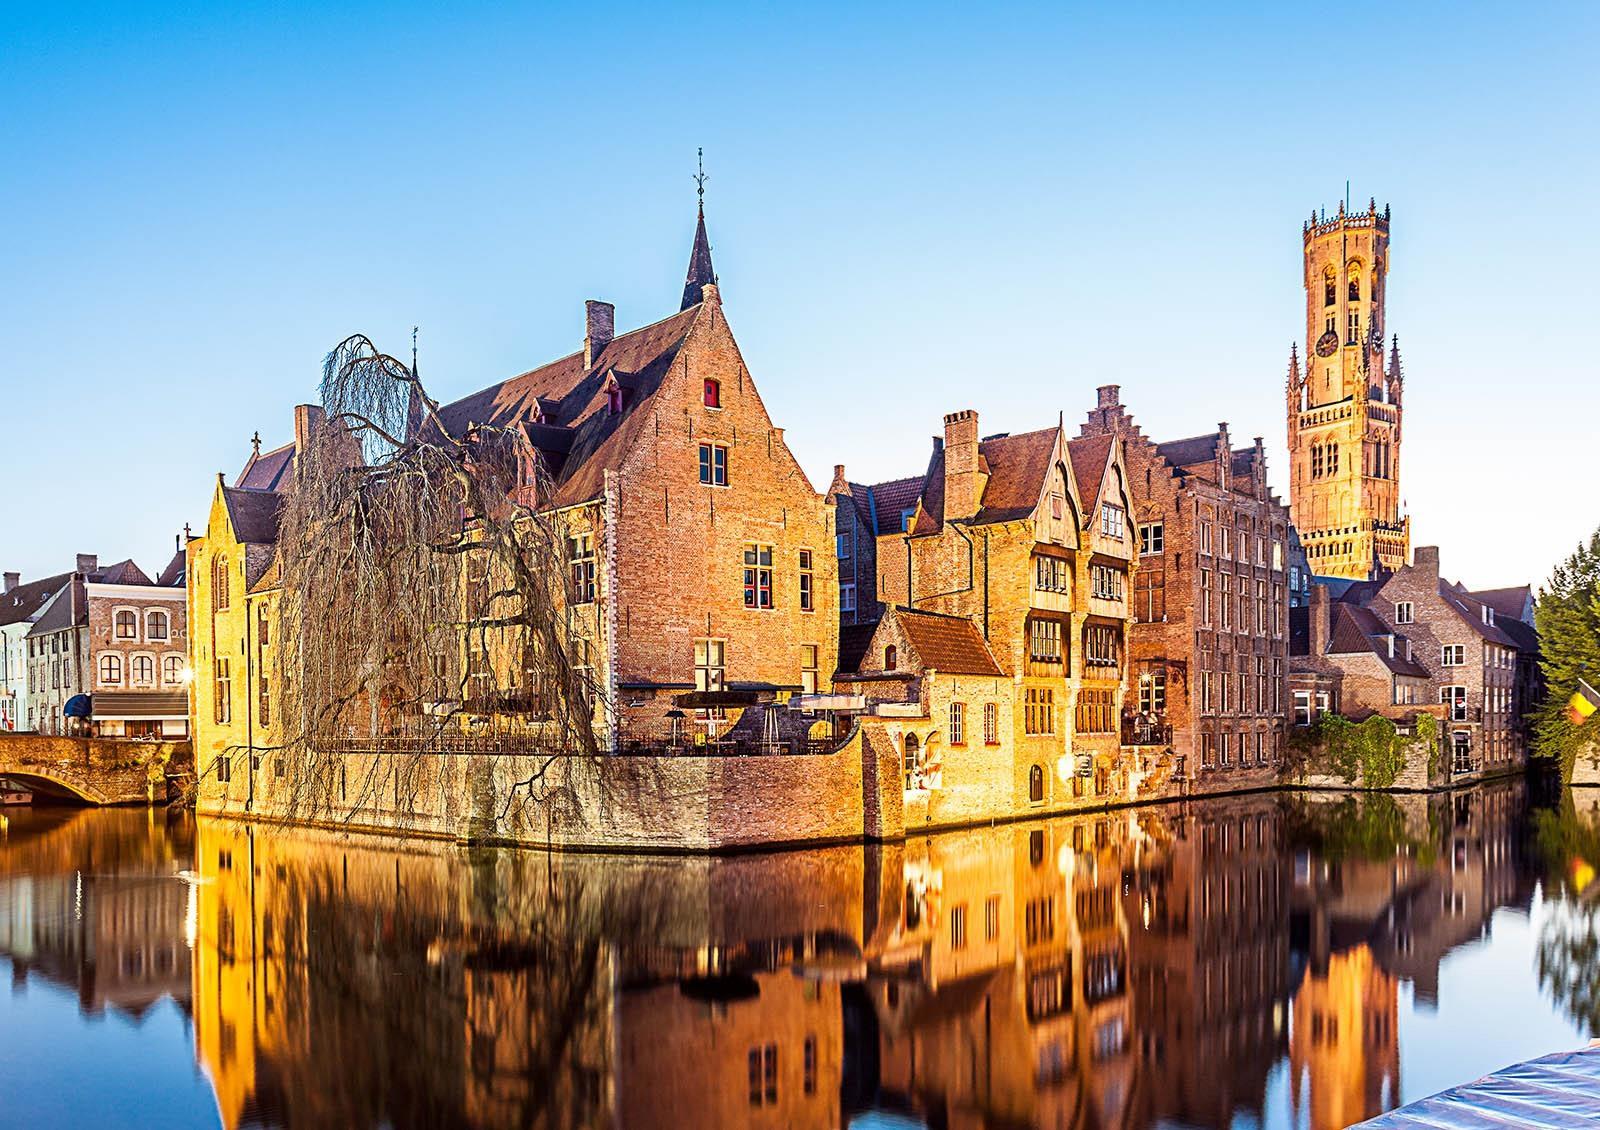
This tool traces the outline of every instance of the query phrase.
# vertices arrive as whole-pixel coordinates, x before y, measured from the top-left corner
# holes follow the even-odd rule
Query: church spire
[[[698,207],[697,224],[680,311],[702,302],[704,285],[717,283],[711,259],[711,251],[706,229],[703,203],[705,182],[708,178],[703,171],[703,149],[696,151],[699,159],[698,171],[693,178],[697,185]]]

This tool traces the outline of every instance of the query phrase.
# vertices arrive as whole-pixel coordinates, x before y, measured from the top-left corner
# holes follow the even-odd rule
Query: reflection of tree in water
[[[1536,964],[1540,984],[1569,1016],[1586,1026],[1590,1036],[1600,1035],[1600,885],[1594,881],[1600,866],[1600,822],[1593,808],[1581,815],[1576,809],[1571,792],[1566,790],[1555,807],[1534,810],[1529,827],[1531,854],[1540,864],[1546,902],[1546,912],[1537,945]]]
[[[580,1127],[607,1122],[605,1080],[611,1072],[607,1026],[611,942],[649,928],[650,909],[601,897],[585,868],[533,865],[536,857],[486,850],[458,856],[428,883],[398,867],[382,891],[351,889],[351,870],[335,855],[322,866],[283,869],[263,925],[265,959],[281,963],[281,1054],[267,1054],[254,1117],[278,1125]]]
[[[1402,852],[1415,856],[1424,866],[1432,863],[1440,834],[1436,805],[1427,804],[1425,826],[1417,819],[1409,819],[1394,796],[1384,794],[1346,795],[1337,801],[1312,801],[1298,794],[1285,801],[1285,811],[1291,843],[1314,846],[1322,857],[1332,862],[1349,859],[1384,860]]]

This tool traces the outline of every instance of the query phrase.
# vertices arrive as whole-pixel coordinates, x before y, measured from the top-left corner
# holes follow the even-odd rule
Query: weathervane
[[[698,172],[691,178],[697,183],[697,194],[699,206],[703,209],[704,188],[708,175],[704,173],[703,164],[703,148],[697,148],[697,160]]]

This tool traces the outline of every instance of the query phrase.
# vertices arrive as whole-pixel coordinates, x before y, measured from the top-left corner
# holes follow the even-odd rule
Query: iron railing
[[[1125,746],[1170,745],[1172,741],[1172,725],[1158,719],[1144,719],[1134,716],[1124,716],[1121,721],[1121,744]]]

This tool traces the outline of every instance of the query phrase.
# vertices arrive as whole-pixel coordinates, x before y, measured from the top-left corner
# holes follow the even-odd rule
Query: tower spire
[[[708,175],[703,172],[703,148],[697,151],[697,172],[693,177],[697,186],[697,223],[680,311],[702,302],[704,285],[717,283],[712,261],[704,214],[704,188]]]

